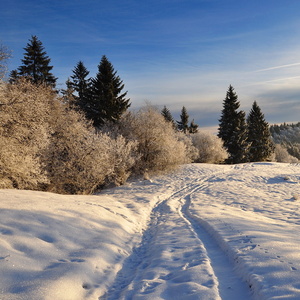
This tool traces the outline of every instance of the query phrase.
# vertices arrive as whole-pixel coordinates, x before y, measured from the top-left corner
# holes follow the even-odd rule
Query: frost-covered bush
[[[50,106],[49,102],[53,100],[55,96],[52,90],[42,86],[35,86],[24,80],[22,80],[15,84],[1,84],[0,91],[0,187],[4,188],[37,189],[41,183],[47,182],[47,179],[42,169],[40,154],[48,145],[49,141],[47,120],[50,110]]]
[[[67,104],[50,88],[39,85],[35,85],[24,80],[20,80],[13,84],[1,84],[0,91],[0,188],[38,189],[60,193],[89,194],[95,191],[99,187],[112,181],[118,184],[124,183],[128,177],[135,162],[135,156],[136,143],[132,141],[127,141],[122,136],[112,137],[103,133],[96,133],[94,128],[80,113],[69,108]]]
[[[146,170],[151,171],[164,171],[191,160],[191,145],[179,138],[170,123],[166,122],[160,112],[148,106],[136,113],[129,113],[123,117],[118,125],[114,125],[112,132],[96,132],[94,127],[85,118],[81,113],[70,108],[67,103],[66,97],[62,99],[50,88],[21,80],[11,84],[1,84],[0,91],[0,188],[38,189],[67,194],[89,194],[108,183],[123,184],[132,171],[142,173]]]
[[[5,46],[0,44],[0,85],[2,80],[5,76],[7,71],[7,62],[10,57],[11,59],[11,51]]]
[[[228,154],[224,147],[223,148],[223,143],[221,139],[214,135],[206,132],[199,132],[192,135],[192,137],[193,145],[197,148],[199,152],[198,156],[195,160],[195,162],[204,163],[219,163],[223,162],[227,157],[228,159]]]
[[[131,141],[127,140],[121,135],[119,135],[114,138],[111,136],[107,146],[109,155],[109,160],[113,168],[108,176],[108,181],[113,183],[117,185],[121,185],[125,183],[129,176],[131,175],[132,169],[137,161],[139,156],[136,151],[137,149],[137,141]]]
[[[150,172],[169,170],[176,166],[190,161],[189,157],[188,159],[185,143],[179,140],[171,124],[165,120],[158,110],[150,106],[147,106],[135,113],[128,113],[121,118],[119,125],[119,131],[126,139],[138,142],[137,143],[138,161],[137,159],[135,166],[135,171],[139,173],[144,173],[146,169]]]
[[[109,147],[111,142],[110,137],[104,134],[96,134],[91,124],[87,122],[83,115],[73,110],[68,110],[64,105],[59,102],[54,102],[52,108],[52,113],[49,120],[51,131],[50,143],[43,156],[45,167],[50,182],[46,189],[58,193],[85,194],[89,194],[95,191],[100,186],[104,184],[106,179],[113,171],[113,166],[110,160],[111,155]]]
[[[130,174],[131,169],[135,162],[135,157],[134,153],[136,146],[135,141],[126,141],[124,137],[120,136],[113,137],[106,133],[99,132],[97,133],[91,123],[85,119],[83,115],[67,107],[59,102],[53,104],[53,112],[50,119],[51,137],[51,142],[44,156],[45,158],[46,169],[50,183],[46,189],[60,193],[85,194],[91,194],[104,185],[112,182],[118,185],[124,184]]]
[[[278,162],[289,163],[295,163],[299,162],[297,158],[290,155],[287,150],[286,148],[279,144],[276,144],[275,146],[275,150],[274,154],[275,154],[274,160]]]
[[[183,132],[177,132],[176,135],[179,141],[181,141],[185,144],[186,150],[186,155],[189,161],[194,161],[198,158],[199,154],[199,150],[193,145],[193,141],[192,138],[193,134],[186,134]]]

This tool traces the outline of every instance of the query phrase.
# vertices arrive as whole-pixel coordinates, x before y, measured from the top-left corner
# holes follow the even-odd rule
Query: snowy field
[[[272,163],[250,163],[231,166],[196,164],[187,165],[171,175],[154,177],[149,181],[135,181],[120,187],[103,191],[99,195],[87,196],[67,196],[41,192],[6,190],[0,190],[0,299],[45,300],[79,300],[92,299],[97,300],[128,299],[215,299],[233,300],[262,299],[300,299],[300,165]]]

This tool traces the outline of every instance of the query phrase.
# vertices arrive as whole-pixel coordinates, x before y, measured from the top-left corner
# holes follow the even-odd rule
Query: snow
[[[16,190],[0,190],[0,300],[26,299],[37,300],[43,299],[72,300],[93,299],[97,300],[128,299],[226,299],[234,300],[261,299],[300,299],[300,255],[299,250],[300,200],[300,166],[296,164],[262,163],[249,163],[237,165],[192,164],[183,166],[175,173],[155,177],[150,180],[138,180],[128,183],[124,186],[106,190],[96,195],[88,196],[59,195],[50,193]]]

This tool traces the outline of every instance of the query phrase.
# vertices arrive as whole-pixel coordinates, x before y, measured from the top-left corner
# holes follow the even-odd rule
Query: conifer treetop
[[[73,75],[71,77],[72,80],[69,80],[69,86],[78,94],[73,96],[76,100],[76,105],[78,105],[81,109],[85,110],[88,105],[88,98],[90,94],[91,83],[91,79],[86,77],[89,75],[89,72],[82,61],[79,61],[73,71]]]
[[[164,116],[165,120],[169,122],[174,122],[173,116],[172,115],[169,109],[165,106],[164,106],[161,112],[162,116]]]
[[[187,110],[185,106],[183,106],[181,111],[180,120],[181,121],[177,121],[178,127],[179,130],[185,132],[183,133],[187,133],[189,128],[188,121],[189,123],[189,116],[187,112]]]
[[[95,77],[92,81],[92,87],[91,91],[92,95],[91,106],[92,113],[91,120],[92,118],[96,127],[103,124],[106,120],[107,121],[115,122],[120,119],[121,115],[130,107],[130,99],[126,98],[127,92],[121,92],[124,88],[123,82],[118,75],[110,61],[109,61],[105,55],[103,55],[98,68],[98,72]]]
[[[245,117],[245,113],[242,111],[238,111],[240,105],[237,94],[235,93],[234,88],[230,85],[226,94],[225,100],[223,102],[223,107],[222,114],[220,120],[218,136],[223,140],[224,146],[227,150],[229,154],[229,158],[227,160],[228,163],[236,163],[245,162],[247,159],[248,144],[247,141],[247,129]]]
[[[50,86],[55,87],[56,79],[50,71],[54,68],[48,64],[52,61],[50,60],[45,51],[41,41],[36,36],[32,36],[27,45],[24,49],[25,51],[24,55],[24,59],[21,60],[23,64],[18,69],[18,76],[26,77],[36,84],[44,83]]]
[[[264,115],[261,110],[256,101],[253,102],[252,108],[249,114],[247,119],[248,129],[248,141],[250,145],[249,154],[249,160],[254,162],[255,161],[263,161],[267,160],[274,151],[274,146],[271,140],[271,135],[268,122],[266,122]]]

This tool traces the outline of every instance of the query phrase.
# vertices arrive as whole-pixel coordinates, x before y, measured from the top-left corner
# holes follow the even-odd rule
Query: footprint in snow
[[[4,256],[0,257],[0,260],[5,260],[9,257],[11,256],[9,255]]]
[[[146,282],[142,288],[141,293],[146,294],[148,294],[154,291],[152,290],[155,289],[157,286],[161,285],[161,282]]]
[[[45,270],[53,269],[67,263],[81,263],[86,261],[84,259],[76,258],[74,259],[69,260],[63,259],[61,259],[55,262],[53,262],[47,266],[46,265]]]
[[[56,240],[52,237],[49,235],[42,235],[37,237],[39,238],[39,239],[45,242],[50,243],[54,243]]]
[[[82,286],[84,289],[91,289],[93,286],[91,284],[87,283],[83,283]]]
[[[71,259],[70,262],[77,262],[78,263],[85,262],[85,260],[84,259],[76,258],[75,259]]]
[[[13,231],[9,229],[5,228],[0,228],[0,234],[5,235],[13,235]]]

